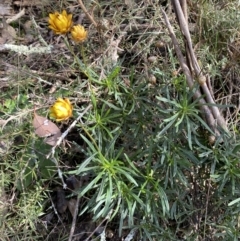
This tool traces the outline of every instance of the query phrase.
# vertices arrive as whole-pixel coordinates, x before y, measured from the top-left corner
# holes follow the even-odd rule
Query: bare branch
[[[187,63],[181,53],[181,56],[177,53],[181,65],[187,65],[181,68],[185,68],[184,72],[186,76],[188,75],[187,79],[191,78],[192,82],[187,83],[191,87],[194,81],[194,77],[197,79],[206,97],[205,98],[206,103],[210,104],[209,107],[205,107],[212,113],[212,118],[215,119],[218,125],[226,131],[228,130],[225,120],[222,116],[212,97],[211,92],[208,87],[206,81],[207,78],[202,73],[192,46],[192,42],[189,29],[188,27],[187,6],[186,0],[172,0],[172,3],[179,25],[182,33],[184,37],[185,43]],[[172,29],[170,34],[173,42],[175,41],[174,45],[176,51],[181,52],[178,44],[177,40]],[[212,122],[210,116],[208,123],[211,127]],[[167,25],[171,27],[170,22],[168,21]],[[164,17],[166,22],[166,12]],[[175,47],[177,43],[177,48]]]
[[[73,236],[74,234],[76,223],[78,213],[79,205],[80,196],[78,194],[76,204],[74,211],[73,219],[71,227],[70,234],[68,240],[68,241],[72,241]]]
[[[182,69],[186,77],[187,83],[190,88],[193,88],[194,86],[194,81],[191,75],[191,73],[187,65],[183,55],[181,51],[177,40],[172,27],[166,14],[164,10],[162,8],[162,13],[166,24],[168,28],[169,32],[171,38],[177,55]],[[199,90],[195,90],[197,91],[194,94],[194,98],[197,99],[199,98],[199,103],[201,104],[200,108],[204,119],[206,119],[206,121],[210,127],[210,128],[216,132],[216,128],[215,121],[211,112],[207,106],[205,101],[202,97],[201,99],[201,94]]]
[[[98,27],[98,25],[94,19],[88,12],[82,1],[83,0],[78,0],[78,2],[80,6],[89,19],[96,28]]]

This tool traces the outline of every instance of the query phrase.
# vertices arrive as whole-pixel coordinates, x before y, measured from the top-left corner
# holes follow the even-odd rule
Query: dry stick
[[[208,189],[206,199],[207,197],[206,202],[205,216],[204,227],[204,234],[203,232],[204,237],[203,237],[204,239],[202,240],[205,240],[206,227],[207,219],[208,211],[210,196],[210,179],[207,180],[208,185]]]
[[[94,19],[88,12],[83,3],[82,0],[78,0],[78,2],[80,6],[89,19],[96,28],[98,27],[98,25]]]
[[[179,0],[180,2],[181,8],[183,12],[184,16],[186,20],[188,19],[187,4],[186,0]],[[176,8],[175,10],[175,0],[171,0],[171,2],[173,6],[174,12],[175,12],[178,23],[180,24],[177,13],[176,14],[177,10]],[[187,20],[186,23],[187,24],[188,24]]]
[[[172,3],[174,7],[175,13],[179,22],[180,28],[182,32],[182,33],[186,39],[188,45],[189,51],[194,69],[196,76],[199,76],[200,72],[201,71],[196,58],[193,51],[192,47],[192,43],[188,27],[187,27],[188,25],[184,15],[180,4],[178,0],[173,0]]]
[[[194,86],[193,77],[192,79],[191,73],[187,65],[183,55],[181,51],[172,27],[166,14],[164,10],[162,8],[162,13],[166,24],[175,49],[177,55],[182,69],[186,77],[187,83],[190,88],[193,88]],[[216,130],[215,120],[214,119],[212,113],[206,105],[206,104],[205,100],[201,98],[202,96],[199,90],[196,90],[194,94],[194,98],[197,99],[199,99],[200,106],[202,113],[207,122],[211,129],[218,133]]]
[[[6,22],[8,24],[13,23],[11,22],[16,22],[16,20],[17,20],[23,16],[25,15],[25,9],[24,7],[21,11],[14,16],[12,16],[12,17],[7,19]]]
[[[138,230],[137,228],[133,228],[129,233],[127,236],[124,240],[125,241],[129,241],[133,240],[133,239],[136,234]]]
[[[180,0],[180,4],[185,18],[187,21],[188,17],[187,6],[187,1],[185,0]],[[188,27],[188,21],[186,22],[187,24]]]
[[[73,219],[71,227],[70,234],[68,240],[69,241],[71,241],[75,230],[76,223],[78,211],[79,205],[80,196],[78,194],[77,199],[77,200],[74,211]]]
[[[111,209],[108,214],[107,217],[104,218],[100,223],[88,237],[88,238],[83,241],[89,241],[90,239],[98,229],[100,226],[101,228],[101,226],[107,219],[108,221],[112,212],[112,209]],[[106,226],[103,231],[104,233],[105,231]]]
[[[59,166],[59,164],[56,158],[54,157],[50,158],[50,160],[55,164],[58,171],[58,175],[60,180],[62,181],[63,189],[66,189],[67,187],[67,185],[64,180],[62,172]]]
[[[181,8],[183,12],[185,20],[186,20],[186,27],[188,30],[188,17],[187,4],[186,0],[179,0],[180,2]],[[192,65],[191,57],[190,53],[188,49],[187,43],[185,40],[184,47],[185,45],[186,55],[186,61],[189,68],[191,72],[192,73],[193,73],[193,69],[194,69]],[[176,11],[174,1],[176,0],[172,0],[173,8],[174,8],[174,12],[176,13],[176,18],[177,16],[179,26],[180,26],[180,22],[178,18],[177,11]]]
[[[176,12],[177,18],[178,19],[180,28],[186,40],[187,45],[187,49],[185,50],[190,53],[189,54],[191,59],[191,63],[193,67],[195,74],[198,78],[200,81],[200,79],[205,80],[205,81],[201,81],[200,85],[201,85],[203,91],[206,96],[206,101],[211,104],[209,108],[210,108],[213,114],[213,115],[217,121],[218,125],[222,127],[225,131],[229,131],[228,130],[225,120],[222,116],[217,106],[213,106],[215,105],[215,103],[209,90],[206,83],[206,78],[201,74],[201,70],[198,63],[192,47],[192,43],[188,26],[187,20],[185,19],[186,13],[183,13],[182,8],[183,7],[184,8],[184,12],[186,12],[186,2],[182,1],[183,6],[181,8],[181,6],[178,0],[173,0],[172,3]]]

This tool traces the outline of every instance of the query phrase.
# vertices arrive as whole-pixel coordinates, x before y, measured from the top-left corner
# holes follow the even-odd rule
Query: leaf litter
[[[45,143],[50,145],[53,146],[55,145],[62,134],[61,131],[58,126],[51,121],[45,117],[38,115],[35,111],[34,113],[33,126],[35,130],[35,134],[40,137],[42,138],[46,138],[44,140]]]

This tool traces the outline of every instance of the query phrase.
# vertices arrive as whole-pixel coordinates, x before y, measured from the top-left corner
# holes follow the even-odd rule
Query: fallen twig
[[[102,224],[107,220],[109,220],[112,213],[112,208],[106,217],[105,217],[95,229],[88,237],[86,240],[83,241],[89,241],[90,239],[99,228],[99,226],[100,228]],[[105,237],[105,228],[104,228],[102,234],[103,232]],[[106,228],[106,225],[105,226]]]
[[[78,2],[80,6],[86,15],[92,23],[97,29],[98,25],[94,19],[88,12],[82,1],[83,0],[78,0]]]
[[[20,18],[25,15],[25,8],[23,8],[20,12],[10,18],[9,17],[6,21],[7,24],[13,23],[11,22],[14,22]]]
[[[66,189],[67,187],[67,186],[64,180],[62,172],[59,166],[59,164],[56,158],[55,157],[51,157],[50,160],[56,165],[58,172],[58,176],[61,181],[62,181],[63,189]]]
[[[72,241],[72,239],[75,229],[77,217],[78,213],[79,205],[80,196],[78,195],[77,194],[77,199],[75,208],[72,222],[70,233],[68,240],[68,241]]]
[[[132,229],[124,240],[125,241],[129,241],[133,240],[133,239],[137,232],[138,231],[137,228],[133,228],[135,229]]]

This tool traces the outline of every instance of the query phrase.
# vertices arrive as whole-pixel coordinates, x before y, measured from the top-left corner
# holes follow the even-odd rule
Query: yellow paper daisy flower
[[[83,26],[79,24],[74,26],[73,26],[71,31],[72,39],[77,43],[79,43],[85,41],[87,37],[87,32]]]
[[[54,103],[52,107],[50,107],[50,118],[55,119],[57,121],[61,121],[69,119],[71,116],[72,118],[72,112],[73,108],[71,103],[70,102],[68,98],[58,98],[55,103]]]
[[[49,24],[49,28],[53,30],[55,34],[64,34],[68,33],[71,29],[73,23],[72,20],[72,14],[67,14],[66,10],[63,10],[62,13],[57,12],[49,14],[49,18],[48,22]]]

